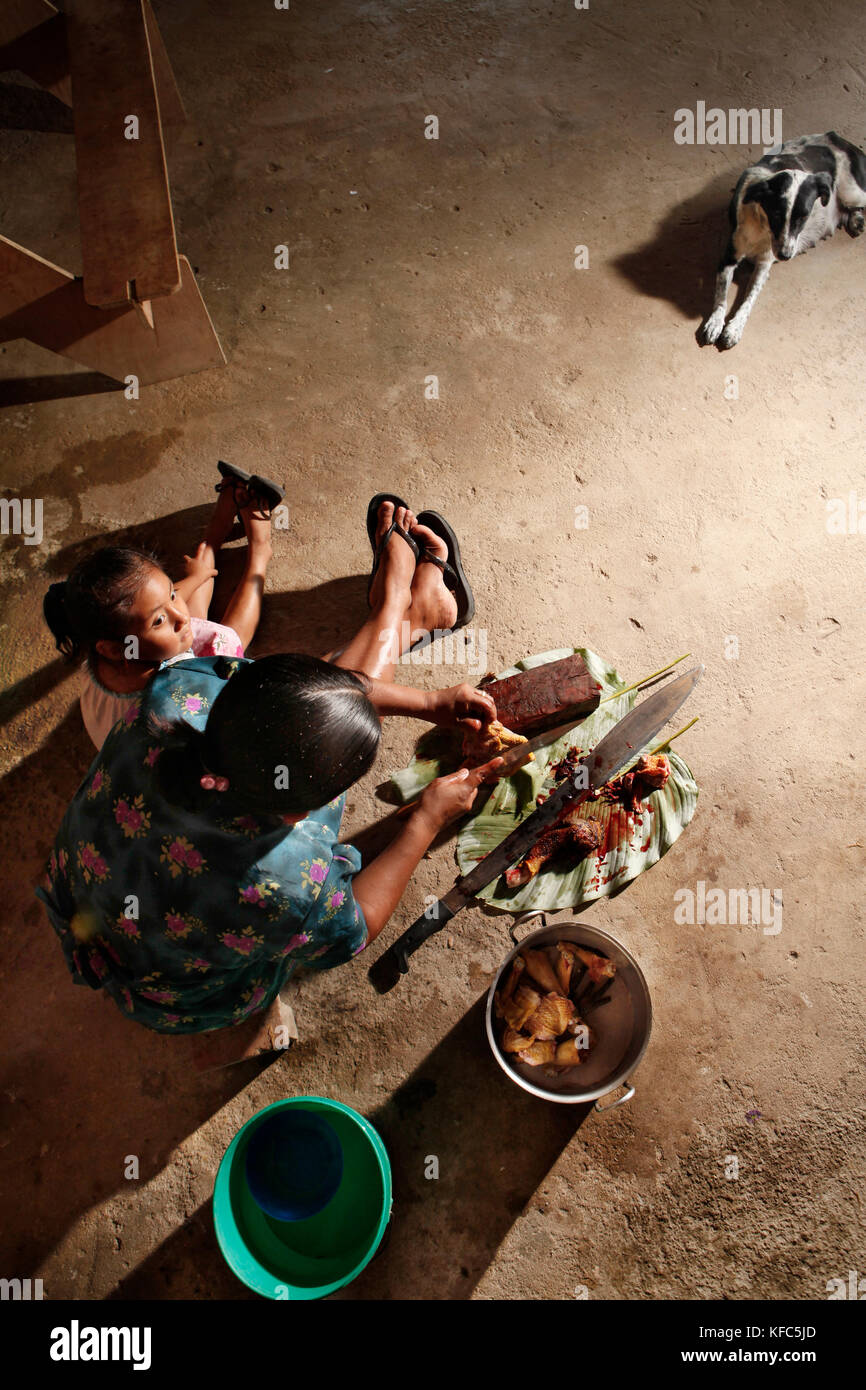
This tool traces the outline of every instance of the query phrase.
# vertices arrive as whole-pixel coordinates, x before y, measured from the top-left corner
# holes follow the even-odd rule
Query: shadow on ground
[[[369,1116],[387,1146],[394,1177],[394,1205],[390,1245],[339,1298],[400,1299],[411,1288],[415,1296],[446,1300],[469,1298],[506,1236],[592,1109],[592,1104],[554,1105],[523,1092],[501,1072],[491,1056],[484,1026],[486,994],[475,1004],[385,1105]],[[425,1179],[425,1167],[431,1155],[439,1160],[439,1179]],[[424,1251],[424,1271],[419,1270],[420,1251]]]
[[[106,996],[71,983],[63,954],[34,891],[42,879],[53,836],[93,754],[75,708],[42,745],[0,781],[0,798],[7,810],[0,827],[0,858],[18,871],[6,881],[7,913],[2,945],[7,983],[3,1001],[4,1053],[0,1070],[0,1126],[15,1138],[4,1153],[4,1191],[36,1191],[36,1203],[5,1203],[2,1246],[8,1265],[29,1275],[83,1212],[124,1186],[124,1155],[138,1156],[142,1182],[161,1171],[171,1150],[247,1085],[262,1065],[257,1061],[222,1072],[196,1075],[190,1063],[189,1039],[164,1036],[130,1023]]]
[[[321,656],[346,644],[367,618],[366,575],[340,577],[309,589],[265,593],[262,620],[248,654],[256,656],[292,651]],[[210,507],[192,508],[111,532],[103,532],[68,544],[49,557],[39,577],[45,590],[52,581],[66,578],[79,562],[105,546],[131,547],[149,552],[171,573],[181,574],[183,553],[190,553],[207,523]],[[0,691],[0,729],[50,693],[55,686],[75,675],[74,668],[58,657]],[[242,541],[220,551],[220,568],[210,612],[215,618],[223,612],[242,572],[246,544]],[[3,600],[11,609],[17,585],[4,586]],[[81,775],[91,760],[90,755],[80,765]]]
[[[72,109],[52,93],[33,86],[26,86],[17,81],[1,80],[0,85],[0,129],[37,131],[49,133],[72,134],[74,129]]]
[[[592,1110],[592,1104],[553,1105],[526,1094],[502,1075],[491,1057],[484,1029],[485,996],[480,999],[383,1106],[368,1115],[387,1147],[393,1174],[393,1207],[391,1224],[378,1254],[352,1285],[334,1295],[334,1299],[397,1300],[410,1296],[418,1299],[449,1300],[469,1298],[513,1225]],[[234,1278],[218,1252],[210,1203],[196,1213],[115,1289],[112,1298],[141,1300],[189,1296],[215,1299],[256,1297]],[[438,1160],[439,1178],[425,1178],[432,1156]]]
[[[48,694],[54,687],[70,677],[72,670],[69,664],[62,658],[58,657],[0,692],[0,728]]]
[[[342,576],[305,590],[301,588],[282,593],[266,591],[261,622],[251,650],[256,655],[293,651],[319,655],[347,644],[369,615],[366,597],[367,575]],[[80,561],[105,546],[127,546],[152,552],[170,573],[181,574],[183,553],[192,553],[207,524],[212,509],[208,505],[189,508],[111,532],[101,532],[61,547],[45,564],[46,582],[66,577]],[[243,540],[221,549],[218,575],[211,610],[212,617],[222,612],[241,575],[246,545]]]
[[[0,1124],[16,1141],[6,1149],[4,1184],[7,1193],[35,1189],[44,1195],[37,1210],[9,1203],[4,1219],[3,1249],[9,1265],[25,1274],[33,1271],[83,1213],[124,1187],[125,1156],[138,1156],[142,1183],[162,1170],[172,1150],[248,1084],[266,1063],[252,1061],[221,1072],[198,1074],[191,1065],[189,1039],[165,1036],[130,1023],[102,993],[71,985],[61,948],[33,891],[42,880],[56,830],[94,755],[76,704],[51,734],[0,781],[0,798],[5,809],[0,836],[3,863],[17,865],[6,886],[8,911],[3,946],[7,987],[4,993],[4,1054],[0,1070]],[[295,650],[320,653],[345,643],[366,615],[366,577],[356,575],[297,592],[266,596],[266,614],[256,641],[256,652]],[[169,564],[190,549],[210,510],[195,508],[69,545],[50,558],[45,579],[66,575],[82,557],[103,545],[131,545],[154,550]],[[0,697],[0,720],[7,723],[69,676],[70,669],[59,657],[8,688]],[[223,552],[216,605],[227,598],[243,564],[243,545]],[[182,1242],[195,1227],[194,1220],[177,1234]]]
[[[636,249],[613,259],[612,266],[644,296],[669,300],[687,319],[703,319],[710,310],[716,269],[729,234],[728,206],[739,172],[732,170],[718,176],[697,193],[670,208],[656,229],[652,238]],[[742,271],[738,276],[738,283],[747,276]]]
[[[65,399],[124,390],[123,384],[96,371],[69,371],[71,372],[35,377],[9,378],[0,380],[0,409],[58,399]],[[0,341],[15,341],[3,336],[3,322],[0,322]]]

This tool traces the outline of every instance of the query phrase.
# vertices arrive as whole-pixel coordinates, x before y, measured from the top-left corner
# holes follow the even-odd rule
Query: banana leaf
[[[601,800],[586,802],[582,814],[604,822],[603,850],[570,866],[553,861],[522,887],[509,889],[502,876],[480,892],[479,898],[512,914],[536,908],[551,911],[578,908],[619,892],[667,852],[691,820],[696,809],[698,789],[692,773],[682,758],[661,743],[654,748],[668,752],[672,772],[666,784],[642,802],[638,817],[628,816],[622,805]],[[575,746],[585,755],[634,705],[637,690],[609,699],[626,684],[600,656],[584,648],[564,648],[529,657],[497,675],[500,679],[579,652],[603,690],[599,707],[564,738],[536,751],[534,760],[511,777],[497,783],[478,811],[463,821],[457,838],[457,858],[461,874],[469,871],[535,808],[537,794],[551,790],[554,784],[547,770]],[[461,766],[461,737],[456,731],[435,729],[422,736],[411,764],[391,778],[395,790],[404,802],[416,798],[430,781]]]

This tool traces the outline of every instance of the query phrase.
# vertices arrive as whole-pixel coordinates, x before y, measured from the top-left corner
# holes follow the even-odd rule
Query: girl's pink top
[[[244,650],[238,634],[231,628],[207,619],[191,617],[190,622],[193,634],[191,651],[172,659],[171,664],[191,656],[201,657],[222,655],[242,658]]]
[[[88,664],[88,682],[80,697],[81,712],[86,729],[95,746],[100,749],[108,733],[126,713],[130,701],[140,697],[141,692],[119,693],[110,690],[98,682]],[[232,628],[206,619],[191,617],[192,639],[191,648],[162,663],[160,670],[192,657],[225,655],[242,658],[244,651],[239,636]]]

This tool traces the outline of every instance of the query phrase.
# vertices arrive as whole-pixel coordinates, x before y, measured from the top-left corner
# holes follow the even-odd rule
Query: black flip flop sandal
[[[376,544],[375,533],[378,522],[378,509],[384,501],[391,501],[396,509],[400,507],[408,508],[408,503],[393,494],[381,493],[375,495],[368,504],[366,523],[367,531],[374,557],[367,590],[368,604],[371,587],[380,563],[385,547],[394,533],[398,534],[409,546],[413,553],[417,563],[421,555],[420,548],[410,535],[393,521],[380,542]]]
[[[237,490],[239,486],[247,487],[251,480],[251,475],[242,469],[219,459],[217,466],[223,481],[215,486],[215,491],[219,493],[230,491],[235,501],[235,525],[226,539],[229,541],[243,538],[247,534],[237,503]]]
[[[376,550],[375,534],[378,523],[378,512],[382,502],[389,501],[394,504],[395,510],[400,507],[409,508],[409,504],[395,494],[379,493],[373,497],[368,505],[366,519],[366,527],[369,541],[374,554]]]
[[[268,515],[281,503],[285,495],[285,489],[273,480],[254,473],[247,484],[249,493],[255,498],[259,499],[266,504],[266,510]]]
[[[239,485],[244,487],[249,497],[260,500],[264,505],[262,509],[267,517],[285,496],[285,490],[274,481],[257,474],[251,474],[236,466],[221,460],[217,464],[218,470],[225,481],[215,486],[217,493],[230,488],[234,492]],[[238,508],[238,520],[240,520],[240,508]]]
[[[448,560],[444,561],[425,550],[419,562],[432,562],[442,570],[445,583],[457,600],[458,612],[451,631],[456,631],[469,623],[475,614],[474,597],[462,564],[459,543],[453,528],[438,512],[428,510],[417,514],[418,525],[426,526],[445,542],[448,548]]]
[[[218,471],[224,480],[222,483],[215,485],[215,490],[219,492],[236,487],[238,483],[246,484],[250,482],[252,475],[242,469],[219,459],[217,465]]]

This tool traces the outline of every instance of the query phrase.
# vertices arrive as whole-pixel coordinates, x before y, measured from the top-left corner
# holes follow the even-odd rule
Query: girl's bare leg
[[[231,488],[225,488],[219,495],[202,542],[203,548],[202,557],[210,567],[217,569],[217,552],[230,536],[235,526],[235,499]],[[191,616],[203,619],[207,618],[209,607],[213,596],[214,580],[209,580],[200,586],[189,599],[188,605]]]
[[[357,634],[336,658],[326,657],[340,667],[362,671],[371,678],[388,682],[392,681],[398,656],[402,653],[405,634],[403,625],[411,600],[411,587],[415,569],[415,557],[403,538],[395,533],[390,539],[384,552],[371,589],[371,614]],[[377,544],[394,520],[407,532],[415,523],[414,514],[407,508],[396,508],[392,502],[384,502],[380,505],[376,535]]]
[[[272,557],[271,536],[271,521],[264,516],[255,501],[249,500],[239,509],[248,541],[244,572],[220,620],[236,632],[245,651],[252,640],[260,620],[267,567]]]

